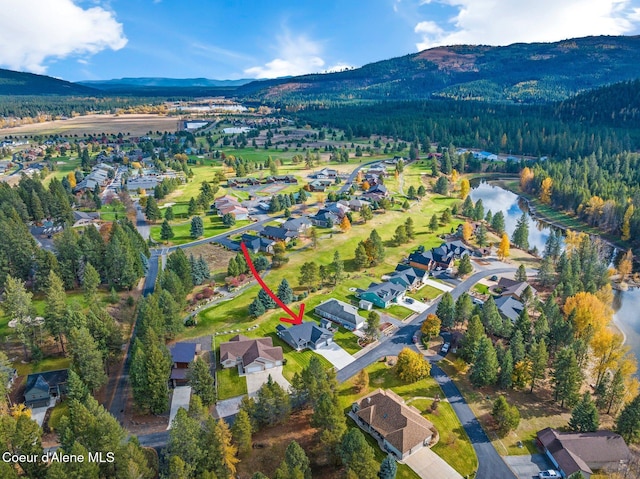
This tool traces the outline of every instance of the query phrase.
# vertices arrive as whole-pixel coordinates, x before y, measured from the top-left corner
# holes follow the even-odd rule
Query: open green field
[[[76,157],[71,158],[68,156],[61,156],[53,159],[54,162],[64,162],[64,164],[56,164],[56,168],[55,171],[51,172],[43,182],[44,186],[48,186],[52,178],[56,178],[60,180],[66,176],[71,172],[80,169],[80,165],[81,163],[80,158]]]
[[[125,210],[124,205],[120,204],[116,207],[109,205],[103,205],[100,210],[100,218],[105,221],[113,221],[119,218],[123,218],[125,215]]]
[[[338,392],[340,406],[347,410],[354,401],[378,388],[393,390],[412,406],[416,407],[422,414],[426,418],[434,424],[440,436],[440,441],[432,449],[463,476],[473,473],[477,467],[477,458],[467,435],[452,408],[446,401],[441,401],[435,413],[428,411],[436,395],[443,399],[444,395],[434,379],[430,377],[411,384],[404,383],[398,379],[393,369],[383,362],[379,361],[366,368],[369,375],[369,387],[361,392],[357,392],[351,380],[339,385]],[[372,441],[371,445],[379,452],[378,444]]]
[[[194,241],[190,234],[191,220],[176,222],[170,222],[175,236],[166,244],[180,245]],[[202,217],[204,226],[204,233],[203,237],[209,237],[217,235],[231,229],[222,224],[222,219],[216,216],[199,215]],[[160,235],[161,225],[157,224],[151,227],[151,238],[157,242],[163,243]],[[237,221],[233,228],[238,228],[250,224],[249,220]]]
[[[233,367],[231,368],[218,368],[216,375],[217,377],[217,400],[223,400],[242,395],[247,394],[246,378],[239,376],[237,368]]]
[[[428,300],[432,300],[436,298],[444,292],[430,285],[424,285],[418,290],[412,293],[408,293],[407,296],[420,301]]]
[[[299,245],[288,254],[289,261],[285,267],[271,270],[264,281],[274,290],[285,277],[299,293],[304,290],[296,285],[300,266],[305,262],[310,261],[326,265],[332,263],[334,251],[338,251],[345,264],[345,279],[335,286],[322,288],[305,299],[306,309],[306,319],[313,319],[311,314],[315,306],[330,296],[348,303],[355,299],[353,288],[366,288],[372,281],[379,281],[382,275],[394,270],[397,263],[420,244],[428,248],[439,245],[442,241],[436,234],[447,232],[460,222],[454,219],[450,224],[441,226],[435,234],[428,231],[426,218],[435,213],[438,214],[458,200],[444,197],[428,197],[413,206],[408,213],[390,212],[375,215],[374,219],[365,224],[355,224],[348,233],[338,233],[328,234],[322,229],[318,246],[315,250],[304,244]],[[209,334],[213,332],[239,328],[245,329],[256,324],[261,325],[256,331],[265,335],[273,329],[262,330],[265,323],[272,325],[270,319],[280,313],[266,314],[256,320],[248,316],[248,306],[259,290],[258,286],[252,286],[230,301],[221,303],[200,313],[198,325],[182,334],[191,337]],[[354,250],[359,241],[366,239],[374,227],[387,244],[385,260],[377,266],[358,271],[353,260]],[[397,226],[405,222],[408,214],[412,215],[415,219],[416,238],[407,244],[399,246],[392,245],[390,240]],[[408,316],[412,311],[400,306],[395,306],[386,311],[401,318]],[[294,305],[294,311],[299,306]]]

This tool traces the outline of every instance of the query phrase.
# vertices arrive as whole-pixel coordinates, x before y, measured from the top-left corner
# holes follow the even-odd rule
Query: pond
[[[485,182],[481,182],[471,190],[470,195],[475,204],[481,198],[484,206],[485,214],[490,209],[494,215],[499,211],[503,212],[505,219],[505,230],[510,238],[515,228],[518,220],[524,211],[528,211],[526,201],[522,200],[517,194],[495,185]],[[543,251],[548,237],[552,228],[547,224],[529,217],[529,240],[530,248],[536,247],[540,253]]]
[[[523,211],[527,211],[527,203],[516,194],[497,186],[484,182],[480,182],[471,190],[470,195],[474,202],[482,198],[485,211],[491,210],[494,214],[498,211],[502,211],[505,216],[505,230],[511,236],[515,228],[516,223]],[[640,362],[640,288],[626,291],[615,291],[614,304],[614,319],[617,326],[626,336],[625,344],[629,346],[636,357]],[[541,253],[544,249],[545,244],[551,230],[548,224],[529,217],[529,242],[532,249],[535,245]],[[613,257],[616,251],[608,253]],[[636,374],[640,379],[640,371]]]

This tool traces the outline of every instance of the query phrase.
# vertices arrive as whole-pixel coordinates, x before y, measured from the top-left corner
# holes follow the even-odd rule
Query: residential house
[[[337,203],[344,206],[353,211],[357,212],[361,210],[363,206],[370,206],[369,202],[361,199],[357,199],[343,200],[339,200]]]
[[[403,399],[391,390],[379,389],[353,403],[349,414],[362,430],[368,433],[381,443],[384,450],[391,453],[399,460],[405,459],[412,454],[424,447],[428,447],[433,437],[435,430],[434,425],[422,416],[419,411],[414,407],[406,405]]]
[[[227,342],[220,344],[220,362],[224,368],[238,367],[239,374],[249,374],[274,368],[283,365],[283,352],[280,346],[273,346],[272,337],[252,339],[242,335],[236,335]]]
[[[212,206],[216,211],[223,207],[231,205],[234,206],[241,206],[238,200],[234,197],[227,195],[218,198],[214,200],[214,204]]]
[[[404,286],[391,282],[377,283],[373,282],[369,286],[367,290],[357,290],[356,293],[359,299],[368,301],[381,308],[386,308],[394,303],[398,303],[404,296],[406,289]]]
[[[365,323],[365,318],[358,314],[358,309],[351,305],[333,298],[331,298],[318,305],[314,310],[317,315],[321,317],[338,323],[350,330],[356,330],[362,328]]]
[[[307,216],[303,216],[298,218],[290,218],[285,221],[282,225],[283,228],[289,231],[294,231],[300,234],[302,234],[313,225],[311,221]]]
[[[197,354],[201,351],[201,345],[197,343],[192,343],[178,342],[170,347],[170,352],[172,360],[172,366],[170,378],[173,387],[184,385],[187,383],[187,377],[188,365],[197,358]]]
[[[350,209],[349,207],[342,203],[336,202],[332,202],[330,203],[326,203],[324,208],[319,211],[327,211],[336,215],[340,219],[342,219]]]
[[[515,323],[520,314],[525,308],[524,304],[516,299],[510,296],[501,296],[495,300],[496,305],[499,311],[502,315],[510,320]]]
[[[313,192],[323,192],[330,186],[335,182],[333,180],[323,179],[318,179],[313,181],[308,184],[309,190]]]
[[[67,391],[68,369],[57,370],[30,374],[27,378],[24,395],[25,399],[25,405],[31,408],[44,407],[49,405],[51,400],[61,398]]]
[[[408,263],[411,267],[425,271],[429,271],[434,268],[435,263],[432,251],[425,251],[422,246],[415,251],[410,254],[408,258]]]
[[[479,152],[472,152],[473,156],[475,159],[479,159],[483,161],[497,161],[499,157],[495,154],[485,151],[481,151]]]
[[[230,204],[226,204],[221,206],[217,210],[219,216],[223,216],[227,214],[232,214],[236,220],[249,220],[249,210],[243,207]]]
[[[147,195],[153,195],[155,187],[159,184],[161,180],[159,177],[155,176],[143,175],[145,176],[140,176],[128,180],[126,185],[127,191],[132,192],[139,191],[145,191]]]
[[[327,346],[333,342],[333,333],[313,322],[302,322],[301,324],[293,325],[288,328],[281,324],[276,327],[277,335],[294,349],[300,351],[308,348],[315,350]]]
[[[526,282],[521,282],[502,277],[500,278],[496,287],[501,291],[501,296],[510,296],[519,301],[523,300],[522,299],[522,295],[527,287],[530,286],[535,297],[537,290],[536,290]]]
[[[265,238],[249,234],[243,234],[241,237],[241,242],[244,243],[249,251],[254,253],[263,252],[273,254],[274,250],[275,241]]]
[[[317,179],[333,179],[337,178],[338,174],[337,170],[329,168],[324,168],[318,172],[317,172],[310,176]]]
[[[408,290],[412,290],[413,291],[418,289],[423,285],[424,285],[428,278],[428,274],[425,270],[417,268],[404,264],[398,264],[394,272],[388,275],[387,276],[387,280],[403,287]]]
[[[282,227],[270,226],[265,226],[258,234],[263,237],[268,238],[274,241],[281,241],[287,243],[292,239],[297,238],[300,234],[296,231],[290,231]]]
[[[567,477],[580,471],[585,479],[589,479],[595,470],[609,469],[618,470],[630,460],[630,452],[624,440],[620,435],[610,431],[602,431],[579,433],[560,432],[552,428],[545,428],[537,433],[537,443],[544,451],[546,455],[563,476]]]
[[[73,227],[75,228],[79,227],[83,227],[96,224],[96,222],[100,220],[100,213],[96,212],[85,212],[74,210],[73,212],[74,218],[74,222]]]
[[[251,177],[242,177],[238,178],[231,178],[227,179],[227,186],[237,188],[243,188],[247,186],[253,186],[261,184],[261,180],[257,178]]]
[[[377,184],[375,185],[370,187],[366,192],[368,195],[375,194],[385,198],[389,196],[388,190],[384,184]]]
[[[319,227],[328,228],[339,224],[340,220],[337,215],[325,209],[322,209],[313,216],[309,218],[313,225]]]
[[[266,178],[266,183],[276,183],[293,184],[297,184],[298,182],[297,178],[295,176],[291,175],[278,175],[276,176],[270,176]]]

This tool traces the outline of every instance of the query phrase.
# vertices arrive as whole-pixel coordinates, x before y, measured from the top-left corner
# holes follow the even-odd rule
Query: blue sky
[[[263,78],[326,71],[356,66],[437,46],[466,43],[504,45],[516,42],[553,41],[580,36],[604,34],[640,35],[640,0],[296,0],[0,0],[0,67],[46,74],[73,81],[147,76],[181,78],[203,77],[220,79]]]

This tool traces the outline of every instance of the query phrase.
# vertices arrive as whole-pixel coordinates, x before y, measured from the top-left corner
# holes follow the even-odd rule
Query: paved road
[[[353,183],[358,173],[362,168],[376,164],[377,164],[386,160],[385,159],[372,161],[358,165],[352,172],[341,188],[339,189],[338,194],[342,194],[347,192]]]
[[[433,378],[437,381],[448,401],[453,408],[470,440],[478,458],[479,467],[476,476],[477,479],[492,479],[496,478],[505,479],[516,479],[516,477],[497,452],[495,448],[488,438],[478,420],[462,396],[456,385],[452,381],[437,364],[432,363],[431,374]]]
[[[142,239],[148,240],[150,236],[150,227],[147,221],[141,206],[138,202],[135,203],[136,213],[136,228],[140,234],[144,238]]]
[[[338,382],[343,382],[355,375],[362,369],[377,361],[381,358],[391,355],[396,355],[406,346],[412,344],[412,339],[413,335],[418,329],[428,314],[435,313],[439,299],[426,310],[415,317],[412,321],[401,327],[391,336],[386,336],[380,339],[380,345],[365,354],[346,367],[338,371],[337,376]],[[481,270],[460,283],[450,292],[455,300],[464,292],[466,292],[481,279],[488,276],[517,271],[515,267],[495,267]]]

